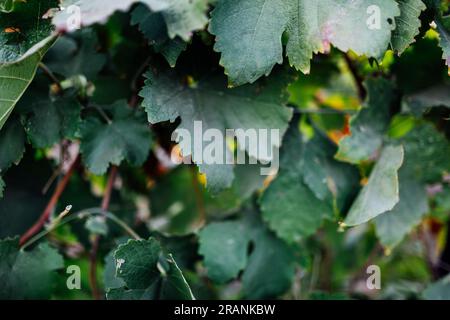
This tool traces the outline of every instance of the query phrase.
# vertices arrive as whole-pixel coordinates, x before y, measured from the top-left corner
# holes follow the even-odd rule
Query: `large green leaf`
[[[386,212],[376,217],[374,221],[375,223],[377,236],[379,237],[381,243],[388,248],[392,248],[400,242],[415,226],[419,224],[422,218],[429,210],[427,197],[424,185],[418,182],[412,177],[407,176],[402,169],[399,173],[399,201],[392,210]]]
[[[199,253],[204,256],[204,263],[210,278],[216,282],[221,283],[227,282],[237,277],[240,271],[244,270],[242,275],[243,293],[246,298],[255,299],[273,298],[283,293],[289,288],[294,272],[294,251],[282,241],[276,238],[262,223],[258,217],[248,213],[243,218],[231,221],[213,223],[204,228],[199,235],[200,241]],[[253,249],[249,255],[249,247],[253,243]]]
[[[116,277],[123,280],[125,286],[118,288],[110,288],[107,292],[107,298],[113,300],[120,299],[131,300],[150,299],[154,300],[161,299],[175,299],[190,300],[194,299],[192,292],[181,271],[177,265],[171,254],[164,253],[158,241],[152,238],[148,240],[130,240],[125,244],[120,245],[114,254],[116,269]]]
[[[153,124],[158,122],[169,121],[174,122],[179,116],[181,120],[178,130],[186,130],[190,133],[191,141],[181,141],[181,149],[184,157],[191,155],[193,162],[198,164],[201,172],[206,174],[208,189],[216,193],[230,186],[234,178],[233,171],[233,165],[229,164],[234,152],[230,148],[228,143],[223,139],[223,156],[219,164],[203,162],[203,152],[211,142],[207,141],[195,141],[203,138],[196,131],[200,124],[204,133],[208,129],[218,130],[222,137],[226,137],[226,130],[260,130],[279,130],[280,140],[288,126],[293,111],[285,106],[286,98],[285,90],[290,78],[283,74],[275,74],[267,84],[263,82],[234,89],[227,89],[226,80],[222,75],[207,76],[191,84],[186,84],[171,71],[154,74],[148,71],[145,86],[140,94],[144,99],[142,104],[147,113],[149,122]],[[261,152],[256,145],[248,145],[241,134],[237,140],[239,149],[245,150],[252,158],[266,161],[271,159],[269,154],[265,157],[261,158]],[[280,146],[281,141],[277,139],[268,139],[266,147],[269,151]]]
[[[101,175],[106,172],[110,164],[119,165],[125,158],[131,165],[141,165],[147,158],[152,142],[150,131],[146,123],[141,114],[128,107],[125,100],[121,100],[108,107],[104,107],[102,112],[108,112],[112,118],[107,120],[94,117],[90,117],[82,123],[80,131],[81,139],[80,149],[87,167],[92,173]]]
[[[0,13],[0,65],[7,63],[12,63],[31,55],[46,45],[46,39],[52,34],[53,28],[49,20],[43,18],[47,11],[57,5],[57,0],[30,0],[17,3],[15,9],[12,13]]]
[[[199,253],[204,256],[204,262],[208,272],[208,277],[218,283],[225,283],[237,277],[240,271],[244,269],[247,264],[248,258],[248,246],[252,236],[247,232],[248,225],[242,223],[242,221],[227,221],[223,222],[211,223],[199,233],[199,238],[200,244]]]
[[[89,26],[96,23],[105,23],[112,14],[116,11],[126,11],[135,3],[140,2],[144,3],[154,12],[161,12],[167,25],[167,29],[170,39],[179,36],[185,40],[189,40],[193,31],[198,30],[203,28],[207,22],[207,18],[205,14],[207,7],[207,0],[201,0],[113,0],[106,3],[102,0],[64,0],[60,7],[65,8],[55,14],[53,19],[53,23],[59,31],[74,31],[75,27],[68,24],[74,21],[73,16],[79,10],[81,26]],[[71,6],[76,6],[77,10],[70,10]]]
[[[80,115],[81,107],[75,96],[59,97],[53,101],[49,99],[38,101],[29,106],[29,114],[26,121],[25,128],[32,144],[37,148],[42,148],[49,147],[65,138],[74,138],[79,128],[81,121]]]
[[[323,219],[332,217],[333,212],[331,203],[323,201],[316,197],[315,193],[305,184],[303,174],[304,170],[309,170],[309,168],[302,168],[303,160],[302,156],[303,152],[302,138],[296,125],[292,125],[285,137],[281,151],[280,170],[276,180],[272,182],[261,197],[260,202],[263,219],[267,222],[269,226],[279,237],[288,242],[295,242],[316,232],[323,222]],[[322,186],[317,186],[311,176],[306,176],[306,181],[313,186],[317,193],[326,197],[328,191],[322,191]]]
[[[27,89],[34,77],[39,63],[47,50],[53,43],[55,38],[50,36],[30,49],[17,61],[10,63],[0,64],[0,131],[10,115],[14,107]]]
[[[0,240],[0,283],[2,284],[0,288],[0,299],[46,299],[50,298],[56,274],[55,270],[63,268],[64,264],[62,258],[57,251],[45,243],[41,243],[38,247],[31,251],[24,251],[19,249],[18,238],[10,239]]]
[[[223,0],[218,2],[211,15],[210,32],[216,36],[216,43],[214,49],[222,53],[220,62],[225,68],[225,72],[230,78],[231,84],[238,85],[252,83],[263,75],[268,75],[276,63],[282,63],[283,59],[282,55],[283,51],[281,37],[286,27],[288,19],[287,6],[282,0]]]
[[[310,66],[309,62],[313,53],[328,51],[331,43],[342,51],[354,50],[357,54],[381,58],[386,50],[391,40],[391,32],[394,28],[394,20],[400,13],[397,3],[392,0],[361,0],[355,1],[337,0],[321,0],[312,2],[307,0],[220,0],[211,15],[210,32],[216,36],[215,50],[222,53],[221,61],[230,79],[231,84],[238,85],[254,81],[263,75],[269,74],[275,64],[282,63],[283,58],[282,35],[286,31],[288,37],[287,48],[287,54],[291,64],[304,72],[309,72]],[[368,13],[368,8],[376,8],[376,12],[370,13],[377,16],[379,25],[370,25],[371,17]]]
[[[390,108],[394,98],[394,90],[393,83],[383,78],[369,78],[365,84],[368,92],[367,98],[363,107],[351,120],[350,125],[351,135],[343,138],[339,143],[339,148],[336,159],[353,163],[358,163],[361,161],[370,159],[381,146],[383,141],[383,136],[389,125],[390,115]]]
[[[135,3],[139,2],[139,0],[111,0],[107,2],[100,0],[63,0],[60,5],[60,10],[55,13],[52,22],[56,27],[58,31],[74,31],[78,25],[71,25],[71,23],[78,22],[77,19],[79,19],[80,26],[89,26],[96,23],[105,23],[112,14],[116,11],[126,11]],[[143,0],[143,2],[156,12],[167,8],[170,0]],[[78,14],[80,16],[74,16]]]
[[[380,157],[371,173],[367,184],[362,190],[354,202],[344,222],[348,226],[355,226],[366,222],[385,212],[392,210],[399,201],[398,169],[402,166],[404,155],[403,146],[386,146],[383,150]]]

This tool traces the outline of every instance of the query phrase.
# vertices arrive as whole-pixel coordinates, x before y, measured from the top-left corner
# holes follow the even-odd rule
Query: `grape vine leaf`
[[[238,220],[213,223],[206,226],[199,234],[199,252],[204,258],[204,264],[207,269],[209,278],[218,283],[225,283],[237,277],[239,273],[243,270],[242,280],[243,284],[243,293],[247,299],[260,299],[277,297],[288,289],[294,273],[294,251],[282,241],[274,236],[254,214],[250,212]],[[253,250],[249,255],[248,248],[253,243]],[[268,270],[260,266],[267,266]],[[269,270],[277,270],[276,273]]]
[[[55,271],[64,267],[63,259],[56,250],[52,248],[46,243],[42,243],[36,248],[31,251],[24,251],[19,249],[18,238],[12,239],[8,238],[0,241],[0,255],[2,258],[0,262],[0,283],[2,283],[0,290],[0,299],[49,299],[52,289],[52,284],[54,283]]]
[[[443,51],[443,58],[445,61],[446,65],[450,67],[450,16],[446,16],[446,17],[439,18],[435,20],[438,32],[439,32],[439,43]]]
[[[121,100],[109,106],[102,108],[104,111],[109,112],[112,117],[106,123],[95,117],[90,117],[81,123],[80,129],[81,143],[80,148],[84,161],[88,168],[92,173],[100,175],[106,172],[110,164],[119,165],[125,159],[131,164],[137,166],[142,164],[147,158],[152,142],[151,133],[142,114],[129,108],[125,100]]]
[[[425,112],[426,112],[433,107],[437,107],[442,106],[450,109],[450,85],[446,84],[440,84],[426,89],[418,92],[412,93],[403,97],[402,104],[402,112],[410,112],[417,116],[421,116]]]
[[[212,280],[218,283],[225,283],[237,277],[240,271],[244,269],[248,261],[248,246],[251,239],[247,229],[249,227],[238,220],[236,221],[230,221],[211,223],[206,226],[199,234],[199,241],[200,243],[199,252],[204,258],[204,263],[207,269],[208,277]]]
[[[419,181],[425,183],[435,183],[441,181],[444,174],[450,172],[450,144],[445,135],[440,132],[430,123],[424,123],[417,126],[397,142],[403,144],[405,152],[405,159],[404,166],[407,171]]]
[[[41,148],[50,147],[64,138],[70,139],[74,139],[81,123],[80,113],[81,107],[75,96],[71,95],[72,96],[60,97],[53,100],[48,99],[36,102],[29,106],[29,111],[26,118],[25,129],[32,144],[37,148]]]
[[[96,76],[105,65],[107,58],[105,54],[98,52],[96,48],[99,46],[99,42],[96,33],[89,29],[84,29],[79,32],[64,36],[59,38],[51,49],[47,53],[44,61],[47,67],[55,73],[63,76],[67,78],[77,75],[82,75],[91,80]],[[89,60],[89,64],[85,62]]]
[[[224,67],[232,85],[240,85],[253,82],[263,75],[268,75],[276,63],[282,64],[283,58],[282,36],[285,30],[288,38],[286,51],[291,64],[305,73],[309,73],[311,57],[313,53],[328,51],[331,43],[344,52],[352,50],[359,54],[378,58],[382,57],[391,40],[391,32],[394,28],[394,20],[400,13],[397,3],[392,0],[370,0],[346,1],[322,0],[313,2],[305,0],[228,0],[218,2],[211,14],[210,32],[216,36],[215,50],[221,53],[221,63]],[[374,22],[368,13],[368,8],[373,8],[379,19],[377,25],[371,26]]]
[[[302,163],[303,181],[314,193],[317,198],[328,203],[332,204],[340,211],[344,210],[353,199],[359,188],[359,173],[355,167],[346,163],[336,161],[334,157],[337,148],[331,141],[322,135],[319,131],[315,131],[315,135],[305,144],[302,159]]]
[[[286,134],[281,151],[280,166],[279,173],[277,177],[264,192],[260,200],[260,206],[263,218],[268,224],[270,229],[274,231],[279,237],[289,243],[296,242],[314,233],[321,226],[323,219],[332,217],[333,212],[331,204],[317,198],[314,192],[305,184],[303,174],[305,170],[311,170],[308,168],[303,168],[303,161],[302,154],[304,153],[301,135],[296,125],[292,125]],[[316,186],[311,177],[305,178],[312,185]],[[315,189],[317,193],[323,192],[317,187]]]
[[[270,74],[274,65],[283,61],[282,55],[283,51],[281,37],[288,20],[286,4],[281,0],[228,0],[226,1],[218,1],[215,8],[211,13],[210,32],[216,36],[216,42],[214,49],[222,54],[220,63],[225,67],[225,71],[233,85],[239,85],[255,82],[260,76]]]
[[[157,240],[151,238],[148,240],[130,240],[125,244],[119,245],[118,249],[114,252],[114,257],[116,264],[116,277],[122,279],[126,285],[119,288],[111,288],[107,290],[107,298],[112,300],[119,299],[176,299],[191,300],[195,299],[189,286],[181,271],[177,265],[171,254],[166,254]]]
[[[226,80],[222,75],[210,75],[190,84],[183,83],[173,70],[157,73],[147,72],[145,85],[140,94],[144,99],[142,105],[146,110],[149,122],[153,124],[165,121],[173,122],[180,116],[181,122],[177,129],[189,132],[191,138],[181,142],[180,147],[184,157],[191,155],[193,162],[198,164],[200,171],[206,174],[208,188],[211,192],[216,193],[230,187],[234,178],[233,165],[227,164],[233,156],[233,152],[223,139],[224,154],[220,164],[203,163],[203,152],[210,143],[203,141],[199,143],[193,143],[198,137],[198,125],[202,126],[201,130],[215,129],[225,138],[227,129],[248,131],[264,129],[269,131],[273,129],[279,130],[280,139],[270,139],[267,149],[278,148],[292,116],[292,109],[285,107],[287,97],[285,90],[291,78],[282,72],[274,74],[267,83],[262,82],[233,89],[227,89]],[[245,141],[244,135],[237,136],[238,147],[248,153],[250,157],[260,160],[270,161],[273,154],[262,157],[256,146],[249,146]]]
[[[161,53],[166,59],[171,67],[174,67],[179,56],[187,47],[187,43],[178,37],[172,39],[168,36],[166,23],[164,20],[164,16],[159,12],[152,12],[147,6],[140,4],[133,10],[131,20],[131,25],[139,25],[139,29],[153,46],[156,52]]]
[[[10,64],[19,60],[22,60],[38,51],[45,46],[53,32],[53,28],[49,20],[42,18],[48,10],[57,5],[57,0],[30,0],[26,2],[17,2],[14,12],[8,13],[0,13],[0,65],[6,64]]]
[[[339,145],[339,149],[335,157],[339,160],[354,163],[358,163],[364,160],[369,160],[381,146],[383,142],[383,136],[389,125],[390,117],[390,107],[393,101],[395,94],[393,83],[388,80],[381,78],[370,78],[364,83],[368,93],[362,109],[350,120],[350,127],[351,135],[347,136],[340,140]]]
[[[370,175],[368,182],[361,191],[351,207],[344,222],[344,225],[351,226],[359,225],[372,219],[385,212],[392,210],[399,201],[398,171],[403,164],[404,150],[402,146],[393,146],[389,145],[384,147],[379,159],[375,165]]]
[[[12,111],[14,107],[27,89],[34,77],[39,63],[47,50],[53,43],[55,38],[52,35],[34,46],[28,52],[23,55],[21,59],[12,63],[0,64],[0,130],[1,130]]]
[[[103,0],[65,0],[60,6],[62,10],[56,12],[53,18],[53,23],[56,27],[58,31],[73,31],[74,27],[69,24],[74,21],[73,15],[79,11],[81,21],[80,22],[81,26],[89,26],[96,23],[105,23],[110,16],[116,11],[127,11],[134,3],[141,2],[148,6],[154,12],[161,12],[167,25],[167,31],[170,38],[180,37],[185,41],[189,40],[193,31],[202,29],[208,21],[205,14],[208,4],[206,0],[143,0],[139,1],[135,0],[118,0],[110,1],[106,4]],[[79,8],[75,10],[69,8]]]
[[[450,300],[450,276],[447,276],[442,279],[436,282],[431,284],[426,288],[422,294],[425,299],[430,300]]]
[[[96,23],[105,23],[112,14],[117,11],[126,11],[135,3],[140,2],[137,0],[111,0],[106,3],[102,0],[63,0],[60,5],[60,10],[54,13],[52,21],[58,31],[74,31],[78,26],[75,22],[80,23],[79,27],[85,26],[89,26]],[[142,2],[149,6],[152,10],[157,11],[163,10],[168,8],[170,0],[142,0]],[[76,20],[80,18],[80,22]]]
[[[423,185],[414,178],[409,176],[402,168],[399,173],[399,201],[393,209],[377,216],[374,220],[376,228],[376,233],[382,245],[390,249],[397,245],[414,227],[418,225],[423,217],[429,210],[428,201],[424,185]]]
[[[0,172],[4,172],[13,164],[18,164],[22,157],[25,150],[25,133],[23,127],[18,118],[14,118],[9,120],[5,126],[0,132]]]
[[[416,40],[414,38],[419,34],[419,30],[421,23],[419,17],[422,11],[426,10],[426,5],[420,0],[396,0],[399,6],[401,14],[395,18],[396,27],[392,34],[391,46],[394,50],[400,54],[404,52],[408,46]]]

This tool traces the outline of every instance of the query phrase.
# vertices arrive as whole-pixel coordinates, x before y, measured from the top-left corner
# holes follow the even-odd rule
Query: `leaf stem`
[[[46,207],[39,218],[37,222],[28,229],[21,237],[19,243],[21,247],[42,228],[48,220],[59,199],[66,187],[69,181],[75,170],[78,166],[80,162],[80,155],[78,154],[76,158],[72,163],[69,169],[65,175],[58,184],[55,190]]]
[[[101,298],[100,292],[98,288],[97,281],[97,257],[100,240],[100,235],[97,235],[91,240],[92,246],[89,257],[89,282],[92,290],[92,294],[95,300],[100,300]],[[109,207],[113,187],[117,174],[117,166],[112,166],[109,175],[104,195],[102,201],[101,207],[102,211],[102,215],[106,218],[106,213]]]
[[[51,70],[42,62],[39,62],[38,66],[39,66],[46,75],[56,86],[59,94],[63,92],[63,89],[61,83]]]

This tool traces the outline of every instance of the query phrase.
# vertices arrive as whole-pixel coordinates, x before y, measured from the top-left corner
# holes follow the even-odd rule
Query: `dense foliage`
[[[274,298],[295,299],[406,298],[450,299],[450,185],[450,1],[439,0],[0,0],[0,299],[259,299]],[[239,138],[223,141],[225,160],[242,151],[249,164],[202,164],[199,149],[171,135],[177,129],[194,134],[200,120],[204,129],[213,129],[224,135],[227,129],[269,129],[278,131],[281,137],[265,147],[279,153],[279,170],[260,175],[276,159],[262,155],[256,147]],[[381,290],[366,287],[368,265],[381,267]],[[193,164],[175,164],[173,158],[193,159]],[[72,270],[80,269],[80,287]]]

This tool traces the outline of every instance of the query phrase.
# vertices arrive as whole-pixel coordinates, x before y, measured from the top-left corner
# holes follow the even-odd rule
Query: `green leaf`
[[[0,299],[46,299],[50,298],[56,274],[55,271],[64,267],[63,259],[56,250],[52,248],[46,243],[41,243],[38,247],[31,251],[24,251],[19,249],[18,238],[10,239],[0,240],[0,255],[2,258],[0,262],[0,281],[2,285],[0,288]]]
[[[286,31],[288,40],[286,48],[290,63],[303,72],[308,73],[310,68],[310,61],[313,53],[328,51],[331,43],[344,52],[352,50],[358,54],[379,58],[383,56],[391,40],[391,32],[394,28],[394,20],[400,13],[397,3],[392,0],[362,0],[358,1],[334,0],[322,0],[313,2],[306,0],[290,0],[286,1],[276,0],[223,0],[218,2],[211,15],[210,32],[216,36],[215,50],[221,53],[221,62],[233,85],[239,85],[253,82],[263,75],[268,75],[275,64],[283,62],[282,34]],[[379,10],[379,25],[370,28],[368,23],[372,21],[373,11],[370,16],[367,9],[375,5]]]
[[[78,26],[70,24],[74,22],[74,15],[79,13],[80,26],[89,26],[96,23],[105,23],[112,14],[117,11],[127,11],[135,3],[140,2],[137,0],[111,0],[106,3],[102,0],[63,0],[60,5],[60,10],[55,13],[52,22],[58,31],[74,31]],[[153,10],[156,11],[167,9],[171,0],[141,0]]]
[[[391,249],[399,243],[415,226],[419,224],[424,215],[429,211],[428,201],[424,185],[416,181],[415,178],[407,176],[404,172],[404,170],[400,170],[399,175],[399,201],[391,211],[388,211],[376,217],[374,221],[376,228],[376,232],[383,246]]]
[[[0,132],[0,172],[6,171],[12,164],[18,164],[22,158],[23,154],[25,150],[25,133],[21,123],[18,118],[14,118],[7,122],[4,128]]]
[[[302,161],[303,181],[314,193],[317,198],[328,203],[332,204],[339,210],[344,210],[353,199],[359,187],[359,174],[356,168],[346,163],[339,162],[334,159],[337,147],[334,144],[320,133],[317,130],[314,137],[305,144]]]
[[[380,157],[371,173],[367,184],[362,190],[354,202],[344,222],[348,226],[355,226],[366,222],[385,212],[392,210],[399,201],[398,170],[402,166],[404,155],[404,151],[402,146],[386,146],[383,150]]]
[[[141,165],[147,158],[152,142],[150,131],[141,114],[128,107],[126,101],[118,101],[112,105],[102,109],[111,114],[112,120],[106,123],[95,117],[90,117],[82,123],[80,131],[81,139],[80,149],[88,169],[94,174],[101,175],[106,172],[110,164],[119,165],[125,159],[131,164],[135,166]]]
[[[431,284],[425,289],[423,293],[423,297],[428,300],[450,300],[450,276],[448,276],[436,282]]]
[[[148,240],[130,240],[125,244],[120,245],[113,255],[116,263],[116,276],[124,281],[125,286],[120,288],[115,288],[107,290],[107,299],[179,299],[190,300],[194,299],[190,288],[172,256],[164,253],[159,243],[155,239],[151,238]]]
[[[222,53],[220,63],[225,67],[225,71],[233,85],[239,85],[255,82],[260,76],[270,74],[274,65],[283,61],[282,55],[283,51],[281,37],[285,29],[288,19],[287,8],[283,0],[227,0],[218,2],[211,14],[211,19],[209,31],[216,36],[215,50]]]
[[[187,41],[191,38],[193,30],[194,31],[203,29],[208,21],[208,19],[205,14],[208,8],[208,0],[167,0],[169,7],[161,12],[166,23],[169,37],[173,39],[178,36],[185,41]]]
[[[187,43],[180,38],[179,37],[172,39],[168,36],[166,23],[163,14],[160,12],[152,12],[149,8],[142,4],[140,4],[133,10],[131,20],[131,25],[139,25],[140,30],[148,40],[150,44],[154,46],[155,51],[161,53],[167,60],[171,67],[174,67],[179,56],[187,47]]]
[[[28,106],[30,111],[26,121],[25,128],[31,143],[37,148],[41,148],[50,147],[64,138],[74,139],[81,123],[80,113],[81,107],[75,96],[68,96],[59,98],[53,101],[49,100],[38,101],[30,106]]]
[[[262,229],[254,232],[253,239],[255,246],[254,250],[249,257],[247,267],[242,275],[243,293],[247,299],[262,299],[276,297],[285,292],[291,286],[295,270],[294,264],[295,258],[293,250],[283,242],[266,229]]]
[[[393,49],[400,54],[404,52],[408,46],[416,40],[414,39],[419,33],[419,29],[421,26],[421,22],[419,18],[421,12],[425,10],[426,8],[425,4],[420,0],[396,0],[399,6],[401,14],[395,18],[396,27],[392,34],[392,39],[391,44]]]
[[[35,75],[39,63],[45,53],[52,44],[55,38],[51,36],[37,44],[24,54],[21,59],[13,63],[0,64],[0,131],[10,115],[14,107],[30,84]]]
[[[67,78],[78,75],[82,75],[89,79],[93,79],[100,71],[104,66],[106,62],[106,54],[98,52],[97,48],[99,44],[96,33],[90,29],[83,29],[80,32],[66,36],[60,37],[46,55],[45,60],[46,66],[53,72],[61,75]]]
[[[286,49],[290,64],[305,73],[310,73],[310,62],[313,53],[330,51],[330,44],[345,52],[351,50],[360,55],[365,55],[370,57],[381,58],[384,54],[391,39],[391,32],[394,28],[394,19],[401,13],[395,1],[373,0],[350,1],[342,0],[319,0],[314,2],[306,0],[288,0],[289,22],[287,28],[288,43]],[[380,24],[369,28],[369,22],[373,23],[372,17],[376,17],[376,13],[367,10],[374,7],[379,8],[380,18]]]
[[[227,221],[223,222],[211,223],[199,233],[199,243],[200,241],[199,253],[204,257],[204,262],[207,269],[209,278],[218,283],[225,283],[237,277],[240,271],[244,269],[247,264],[248,245],[251,238],[247,230],[248,226],[239,221]]]
[[[444,84],[433,86],[424,90],[407,95],[403,97],[402,106],[402,112],[410,112],[417,116],[421,116],[425,112],[426,112],[433,107],[437,107],[442,106],[450,109],[450,85]]]
[[[339,143],[339,149],[335,159],[352,163],[358,163],[364,160],[369,160],[381,146],[383,142],[383,136],[389,125],[390,115],[390,107],[394,99],[394,88],[392,82],[382,78],[369,78],[365,83],[368,93],[367,98],[363,107],[358,114],[352,117],[350,124],[351,135],[343,138]]]
[[[56,0],[29,0],[26,2],[17,2],[15,9],[12,13],[0,13],[0,65],[16,62],[22,60],[38,51],[46,45],[49,41],[48,39],[51,35],[53,31],[53,27],[48,19],[43,19],[43,17],[49,9],[54,7],[58,4]]]
[[[450,67],[450,16],[446,16],[448,17],[440,18],[436,19],[436,21],[437,29],[439,33],[439,43],[442,49],[443,53],[443,58],[446,64],[446,65]]]
[[[207,0],[143,0],[139,1],[135,0],[113,0],[106,3],[102,0],[64,0],[60,7],[65,9],[56,13],[53,19],[53,23],[56,27],[58,31],[73,31],[76,27],[69,24],[73,20],[72,15],[77,11],[68,9],[73,5],[77,6],[80,14],[80,24],[83,26],[89,26],[96,23],[105,23],[112,14],[116,11],[127,11],[134,3],[141,2],[145,4],[154,12],[161,12],[167,25],[167,30],[170,38],[180,37],[186,41],[190,39],[193,31],[202,29],[208,21],[205,13],[207,9]]]
[[[199,253],[204,256],[204,264],[207,269],[209,278],[218,283],[225,283],[237,277],[240,272],[244,270],[242,277],[244,296],[249,299],[260,299],[277,297],[289,288],[294,274],[294,252],[284,242],[276,238],[261,222],[256,216],[250,214],[238,220],[214,223],[207,225],[199,234]],[[249,247],[253,243],[253,251],[249,254]]]
[[[419,181],[426,183],[435,183],[441,181],[445,173],[450,172],[450,144],[444,135],[435,128],[433,124],[429,123],[423,123],[412,130],[405,136],[398,141],[403,144],[405,151],[405,161],[404,166],[410,175],[415,177]]]
[[[209,129],[215,129],[220,131],[222,137],[226,137],[226,129],[243,129],[246,133],[249,128],[253,130],[265,129],[269,131],[273,129],[279,130],[280,138],[284,135],[293,111],[284,106],[286,99],[285,91],[289,78],[282,73],[271,77],[271,81],[267,83],[263,82],[234,89],[227,89],[226,84],[226,79],[221,75],[206,76],[192,85],[186,84],[179,79],[173,71],[159,73],[155,75],[150,72],[146,74],[147,78],[145,85],[140,94],[144,99],[142,104],[147,113],[149,122],[153,124],[165,121],[174,122],[179,116],[182,120],[177,130],[187,130],[190,134],[192,141],[183,141],[180,145],[184,157],[192,155],[193,162],[197,163],[201,172],[206,174],[208,187],[211,192],[216,193],[230,186],[234,178],[232,165],[226,162],[233,157],[233,152],[223,138],[224,155],[220,165],[203,162],[203,152],[210,143],[202,141],[200,146],[193,143],[198,133],[195,133],[195,125],[201,124],[203,132]],[[258,151],[257,146],[249,146],[241,136],[237,140],[239,149],[246,151],[250,157],[260,160],[272,160],[267,158],[263,159]],[[270,139],[268,150],[279,147],[281,141],[277,139]]]
[[[324,218],[330,218],[333,213],[331,204],[317,198],[312,190],[305,184],[303,174],[305,170],[309,170],[309,168],[302,168],[303,162],[302,155],[303,153],[302,138],[297,127],[292,125],[285,137],[281,151],[280,170],[277,177],[264,192],[260,200],[260,205],[263,218],[268,224],[270,228],[282,239],[290,243],[298,241],[315,233],[322,223]],[[312,178],[307,176],[306,180],[313,184]],[[318,191],[316,187],[316,192],[321,193],[322,190]]]

